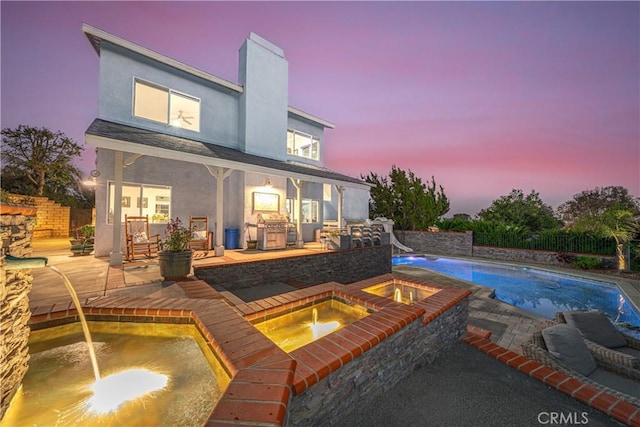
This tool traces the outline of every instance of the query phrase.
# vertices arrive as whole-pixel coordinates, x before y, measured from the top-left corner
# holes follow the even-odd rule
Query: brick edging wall
[[[462,339],[471,346],[521,372],[542,382],[548,386],[571,397],[628,425],[635,426],[640,426],[640,409],[628,402],[619,399],[605,392],[601,392],[590,385],[585,384],[551,368],[529,359],[522,355],[509,350],[489,341],[488,336],[484,336],[475,331],[469,330]]]

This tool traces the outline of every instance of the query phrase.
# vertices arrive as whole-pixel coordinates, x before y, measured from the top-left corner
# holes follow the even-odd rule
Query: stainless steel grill
[[[258,248],[262,250],[285,249],[287,245],[287,241],[288,223],[287,219],[284,215],[276,214],[258,214],[257,228]]]

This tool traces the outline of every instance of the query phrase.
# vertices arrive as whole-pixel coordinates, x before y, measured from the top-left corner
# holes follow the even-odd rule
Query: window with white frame
[[[302,199],[301,204],[301,223],[317,223],[319,220],[319,201],[310,199]],[[290,199],[286,199],[286,210],[290,218],[291,223],[296,221],[295,212],[295,199],[288,198]]]
[[[296,130],[288,130],[287,135],[287,153],[297,156],[315,160],[319,160],[320,140],[319,138]]]
[[[138,79],[134,79],[134,90],[133,113],[134,116],[198,132],[200,131],[200,100],[192,96],[188,95],[157,85]]]
[[[171,187],[165,186],[157,186],[126,183],[122,187],[122,193],[121,206],[122,214],[121,221],[124,221],[125,214],[129,216],[144,216],[148,215],[150,223],[165,223],[169,221],[170,215]],[[113,223],[115,187],[114,182],[109,182],[108,223]]]

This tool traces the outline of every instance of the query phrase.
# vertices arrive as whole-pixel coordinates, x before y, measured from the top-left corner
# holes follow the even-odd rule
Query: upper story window
[[[320,138],[295,130],[288,130],[287,135],[287,153],[290,154],[314,160],[319,160],[320,142]]]
[[[199,132],[200,128],[200,99],[157,85],[142,80],[134,79],[134,99],[133,112],[134,116],[194,131]]]

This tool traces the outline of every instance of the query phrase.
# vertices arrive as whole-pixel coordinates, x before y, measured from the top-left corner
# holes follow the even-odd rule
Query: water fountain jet
[[[47,265],[47,258],[24,258],[10,257],[5,264],[7,270],[47,267],[61,278],[77,312],[77,323],[73,321],[74,313],[66,312],[70,323],[59,326],[32,329],[29,347],[31,362],[28,369],[2,418],[0,425],[93,425],[97,424],[156,425],[171,425],[205,421],[226,387],[230,378],[222,367],[217,365],[216,355],[206,356],[207,347],[197,329],[191,325],[158,325],[163,331],[155,335],[156,326],[149,331],[149,324],[94,322],[91,329],[98,332],[98,349],[95,344],[77,294],[67,276],[56,267]],[[190,360],[189,369],[172,370],[177,361],[184,357]],[[151,344],[158,347],[140,348],[148,345],[147,340],[177,343],[169,350],[164,344]],[[103,363],[106,374],[102,377],[97,358],[104,357]],[[166,335],[165,327],[175,328],[177,335]],[[132,335],[123,335],[130,327],[136,329]],[[105,334],[114,337],[115,341],[105,341]],[[173,397],[174,391],[189,398]],[[88,370],[93,372],[93,379],[88,381]],[[113,352],[119,357],[105,357]],[[156,358],[157,352],[162,352],[162,357]],[[177,378],[184,378],[173,381],[174,371]]]

